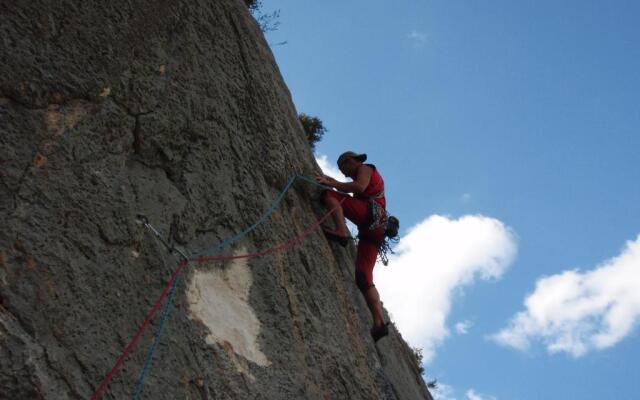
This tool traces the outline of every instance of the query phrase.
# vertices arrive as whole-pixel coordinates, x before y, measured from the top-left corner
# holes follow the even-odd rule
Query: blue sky
[[[640,357],[640,300],[632,293],[639,292],[640,261],[636,247],[640,247],[640,122],[640,3],[629,1],[598,2],[430,1],[369,2],[264,0],[263,11],[280,10],[280,29],[267,34],[271,47],[299,112],[320,116],[329,130],[315,153],[333,160],[345,149],[367,152],[385,177],[389,208],[401,218],[405,253],[375,278],[377,286],[402,285],[403,270],[418,274],[428,287],[448,278],[440,297],[424,300],[414,313],[429,326],[411,335],[413,344],[434,349],[425,367],[428,379],[437,378],[444,389],[441,399],[640,399],[636,360]],[[439,254],[419,252],[408,243],[421,243],[423,248],[447,239]],[[435,314],[444,316],[439,333],[430,328]],[[457,333],[455,323],[469,324],[468,333]],[[509,332],[507,343],[494,339],[499,332]],[[391,299],[382,292],[387,307],[405,299]],[[602,339],[609,327],[614,340]],[[512,322],[521,313],[520,323]]]

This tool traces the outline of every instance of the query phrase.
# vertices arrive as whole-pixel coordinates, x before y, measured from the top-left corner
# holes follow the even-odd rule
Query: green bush
[[[422,375],[424,374],[424,367],[422,366],[423,362],[423,349],[421,348],[415,348],[411,347],[412,351],[418,366],[419,373]],[[437,387],[437,379],[434,379],[427,382],[426,381],[426,386],[430,389],[436,389]]]
[[[423,349],[421,348],[413,347],[412,350],[416,361],[418,365],[418,367],[420,374],[424,374],[424,369],[422,365],[423,361]]]
[[[308,141],[312,149],[315,150],[315,146],[317,142],[319,142],[327,131],[322,122],[319,118],[314,116],[310,116],[302,112],[299,116],[300,123],[301,123],[305,133]]]

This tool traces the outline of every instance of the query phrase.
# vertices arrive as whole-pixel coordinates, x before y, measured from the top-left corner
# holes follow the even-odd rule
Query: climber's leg
[[[339,200],[338,196],[327,195],[327,193],[333,193],[328,191],[324,193],[324,200],[327,207],[331,209],[335,208],[335,211],[331,215],[335,228],[335,234],[342,237],[349,237],[349,232],[346,225],[345,219],[344,212]]]
[[[358,252],[357,252],[355,277],[357,286],[363,294],[365,298],[373,319],[373,328],[375,329],[384,325],[384,319],[379,294],[373,283],[373,270],[378,253],[379,246],[372,241],[366,239],[361,236],[358,245]]]
[[[384,319],[379,294],[375,286],[371,286],[364,294],[364,295],[373,318],[373,328],[375,329],[381,327],[384,323]]]
[[[345,217],[358,226],[366,223],[367,213],[367,206],[366,202],[338,192],[328,190],[323,193],[323,199],[326,206],[331,209],[336,207],[336,210],[332,213],[332,217],[335,228],[334,234],[343,237],[349,237],[350,235],[345,221]]]

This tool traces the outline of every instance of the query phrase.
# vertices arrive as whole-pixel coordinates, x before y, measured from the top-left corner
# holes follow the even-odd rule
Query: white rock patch
[[[202,322],[209,330],[206,340],[208,344],[219,344],[227,351],[230,345],[234,353],[261,366],[267,366],[271,364],[259,347],[257,341],[261,326],[260,322],[248,302],[249,292],[252,282],[252,276],[245,259],[239,259],[224,268],[217,264],[212,264],[207,270],[196,270],[188,284],[187,292],[188,310],[189,318]],[[249,374],[247,364],[234,359],[239,371]],[[242,254],[245,250],[241,249],[235,254]]]

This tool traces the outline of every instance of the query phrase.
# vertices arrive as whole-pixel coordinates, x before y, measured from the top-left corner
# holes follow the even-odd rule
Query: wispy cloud
[[[466,396],[468,400],[498,400],[495,398],[497,397],[480,394],[475,392],[474,389],[470,389],[466,391]]]
[[[438,382],[435,388],[430,390],[434,400],[456,400],[457,398],[455,394],[456,390],[452,386],[442,383]],[[465,393],[465,400],[496,400],[498,399],[494,396],[477,393],[474,389],[468,389]]]
[[[640,320],[640,234],[635,240],[627,242],[620,255],[605,261],[590,271],[568,270],[558,274],[541,278],[537,281],[535,289],[524,301],[525,310],[518,313],[512,318],[507,327],[491,337],[500,344],[522,350],[528,349],[532,341],[538,340],[542,342],[550,353],[564,352],[576,357],[582,356],[590,351],[604,349],[614,345],[631,333],[634,327]]]
[[[425,362],[432,360],[435,355],[437,346],[450,334],[446,323],[454,295],[460,288],[471,285],[477,280],[490,280],[500,278],[514,259],[516,252],[515,234],[499,220],[479,215],[469,215],[456,219],[435,215],[414,226],[401,240],[397,247],[397,254],[391,257],[389,267],[379,266],[375,269],[375,282],[381,293],[382,300],[405,339],[414,347],[422,347]]]
[[[472,325],[472,321],[463,321],[455,324],[455,327],[456,333],[461,334],[467,334]]]
[[[420,47],[422,46],[426,43],[428,39],[428,35],[426,33],[420,32],[416,30],[412,30],[407,36],[407,39],[416,47]]]

